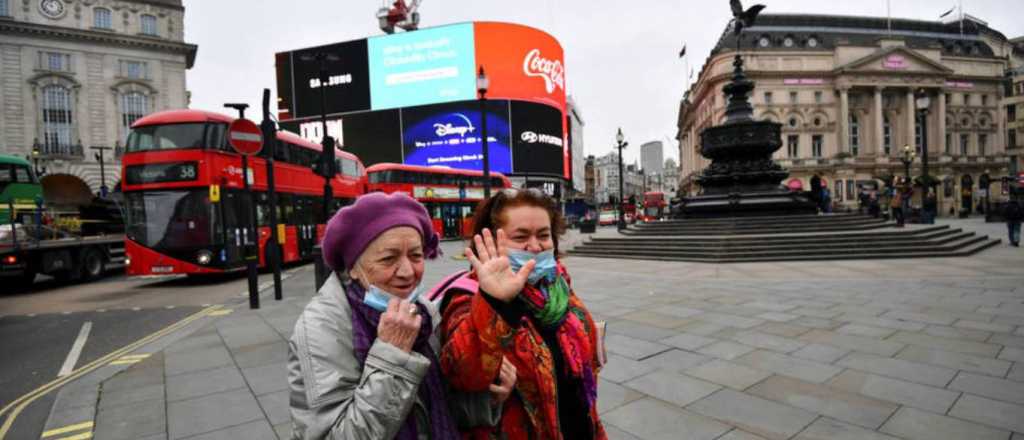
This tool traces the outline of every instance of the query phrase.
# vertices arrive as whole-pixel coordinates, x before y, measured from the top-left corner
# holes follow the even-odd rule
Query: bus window
[[[287,163],[290,163],[289,147],[289,143],[283,141],[279,141],[278,147],[274,150],[274,159],[280,161]]]
[[[205,123],[184,123],[182,124],[154,125],[133,128],[127,140],[126,152],[131,152],[193,148],[203,148]]]
[[[227,127],[225,124],[217,123],[208,124],[206,145],[212,149],[227,151],[233,151],[232,147],[228,144],[225,134]]]
[[[32,176],[28,168],[24,166],[18,165],[13,165],[14,170],[15,174],[15,181],[19,183],[29,183],[27,184],[35,183],[32,178]]]
[[[358,164],[356,161],[346,158],[341,158],[341,167],[339,167],[343,175],[353,177],[359,177],[359,173]]]

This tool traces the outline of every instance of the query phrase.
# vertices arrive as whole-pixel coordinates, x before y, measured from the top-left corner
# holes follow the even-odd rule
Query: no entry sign
[[[260,128],[254,122],[247,119],[238,119],[230,124],[228,131],[228,139],[231,146],[239,153],[245,155],[253,155],[258,153],[262,148],[263,144],[263,140]]]

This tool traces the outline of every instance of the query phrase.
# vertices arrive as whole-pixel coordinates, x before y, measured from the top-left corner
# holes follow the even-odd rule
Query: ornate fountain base
[[[706,195],[684,198],[681,213],[683,218],[711,218],[813,214],[817,212],[815,205],[803,195],[783,190],[770,190],[761,192],[740,192]]]

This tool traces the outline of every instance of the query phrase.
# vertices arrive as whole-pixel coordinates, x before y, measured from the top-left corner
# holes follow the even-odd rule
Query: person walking
[[[568,271],[559,261],[558,237],[566,231],[555,201],[536,189],[521,190],[503,190],[479,204],[474,217],[473,247],[464,249],[473,269],[466,276],[471,282],[468,286],[444,291],[440,300],[443,310],[441,367],[453,389],[472,393],[486,390],[498,373],[500,358],[508,359],[516,366],[518,380],[513,394],[504,404],[499,427],[495,429],[479,428],[462,432],[464,439],[521,439],[582,440],[607,438],[597,410],[597,379],[602,359],[597,326],[580,298],[574,293]]]
[[[458,440],[460,426],[496,425],[501,403],[510,393],[516,378],[510,365],[493,376],[496,387],[477,393],[448,392],[437,357],[440,348],[436,330],[441,321],[435,305],[418,294],[426,260],[439,256],[439,240],[425,208],[408,195],[373,193],[359,197],[354,204],[340,210],[327,224],[323,240],[324,262],[333,272],[299,317],[289,343],[287,369],[292,427],[291,440],[351,439]]]
[[[929,189],[925,198],[922,204],[922,211],[923,223],[928,224],[933,224],[938,211],[937,202],[937,197],[933,189]]]
[[[1018,200],[1012,199],[1005,204],[1004,214],[1007,224],[1010,246],[1019,247],[1021,234],[1021,224],[1024,219],[1024,208]]]
[[[895,187],[892,192],[892,196],[890,200],[890,208],[898,227],[904,227],[903,194],[899,187]]]

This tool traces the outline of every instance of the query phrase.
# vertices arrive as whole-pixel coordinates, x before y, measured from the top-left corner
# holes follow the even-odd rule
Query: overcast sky
[[[575,97],[585,121],[584,143],[586,154],[602,155],[613,148],[615,131],[620,126],[631,144],[624,156],[629,161],[639,158],[638,145],[656,139],[666,143],[666,157],[679,157],[674,138],[679,99],[685,91],[686,69],[677,55],[684,43],[688,45],[688,65],[698,71],[731,17],[727,0],[422,0],[421,28],[468,21],[506,21],[537,27],[554,35],[564,47],[568,92]],[[187,77],[193,108],[221,111],[223,102],[250,102],[250,119],[258,115],[261,90],[269,87],[276,97],[273,53],[380,34],[375,15],[383,0],[184,0],[186,9],[185,40],[199,46],[197,61]],[[764,13],[817,13],[847,15],[886,16],[886,1],[759,0],[768,6]],[[987,20],[990,26],[1011,38],[1024,34],[1020,0],[963,0],[965,13]],[[892,0],[892,17],[932,20],[956,4],[956,0]]]

